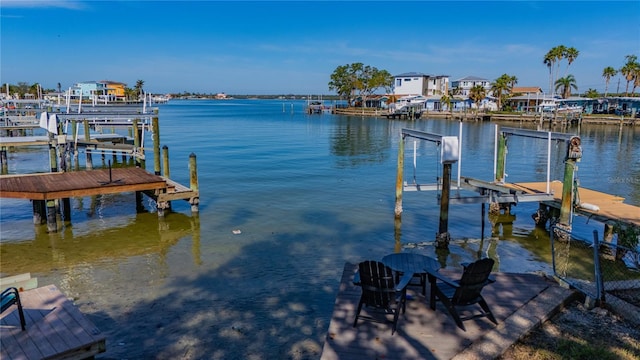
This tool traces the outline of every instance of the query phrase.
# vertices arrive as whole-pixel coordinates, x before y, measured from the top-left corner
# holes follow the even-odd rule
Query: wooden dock
[[[26,330],[22,332],[16,306],[11,308],[0,315],[0,359],[83,359],[90,358],[106,350],[106,336],[88,319],[53,284],[47,286],[21,292],[20,296],[26,320]]]
[[[141,168],[130,167],[124,168],[90,170],[74,172],[66,172],[20,175],[0,175],[0,198],[7,198],[28,199],[34,201],[34,222],[41,223],[46,219],[50,231],[57,231],[56,216],[49,216],[55,209],[55,201],[79,197],[131,192],[143,193],[155,200],[158,211],[158,216],[163,217],[165,209],[170,209],[170,201],[183,200],[190,202],[192,212],[198,212],[199,196],[199,191],[180,184],[165,177],[152,174]],[[65,220],[70,221],[70,211],[67,206]],[[136,199],[141,200],[141,196]]]
[[[107,194],[150,190],[163,191],[168,187],[166,182],[162,177],[148,173],[144,168],[115,168],[111,169],[90,170],[75,172],[66,172],[20,175],[8,175],[0,176],[0,198],[18,198],[34,200],[46,200]]]
[[[483,294],[498,321],[497,326],[485,318],[465,321],[466,332],[458,328],[441,303],[437,304],[436,311],[432,311],[428,306],[429,288],[425,299],[418,288],[409,288],[406,313],[400,315],[397,332],[392,336],[390,324],[361,321],[356,328],[352,326],[361,291],[358,286],[353,285],[352,280],[357,268],[355,264],[346,263],[323,350],[320,360],[396,359],[400,360],[425,359],[489,359],[498,357],[521,336],[552,316],[565,303],[575,296],[575,292],[564,288],[541,275],[533,274],[495,273],[496,282],[484,288]],[[444,273],[451,273],[450,269],[440,269]]]
[[[578,187],[578,194],[579,204],[588,204],[597,206],[597,210],[586,207],[577,206],[574,211],[597,221],[606,222],[612,220],[636,225],[640,227],[640,207],[624,203],[624,198],[580,187]],[[511,188],[528,194],[545,193],[547,190],[547,182],[528,182],[524,183],[503,184]],[[563,182],[555,180],[549,183],[550,191],[554,197],[553,201],[546,201],[542,203],[552,207],[560,208]]]

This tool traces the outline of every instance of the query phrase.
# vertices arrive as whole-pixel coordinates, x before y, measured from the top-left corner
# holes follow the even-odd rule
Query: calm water
[[[33,226],[29,201],[1,199],[1,275],[31,272],[41,285],[54,284],[75,301],[109,338],[105,358],[191,358],[317,358],[325,336],[344,263],[378,258],[400,249],[435,256],[432,242],[438,229],[439,206],[434,192],[405,192],[401,233],[398,238],[394,231],[394,203],[397,151],[402,127],[444,135],[458,135],[460,124],[454,121],[424,119],[414,122],[380,119],[304,114],[304,101],[229,100],[225,101],[173,101],[160,107],[160,143],[169,147],[171,179],[189,185],[188,154],[196,153],[200,191],[200,215],[192,216],[187,202],[173,202],[174,212],[160,221],[147,200],[148,213],[136,214],[133,193],[72,200],[72,223],[56,234],[46,234],[46,226]],[[449,226],[453,239],[449,253],[438,258],[451,267],[485,254],[496,259],[500,270],[513,272],[550,271],[548,239],[544,231],[535,230],[530,216],[538,205],[522,203],[512,208],[515,224],[493,230],[488,218],[483,229],[480,205],[452,205]],[[582,137],[583,155],[577,175],[581,186],[625,197],[628,204],[640,205],[640,127],[587,126],[567,130]],[[461,175],[490,181],[493,175],[495,123],[463,123]],[[509,182],[546,181],[547,141],[512,136],[508,141],[507,172]],[[416,143],[417,183],[434,183],[441,172],[438,158],[439,149],[433,142]],[[49,167],[46,149],[33,149],[9,153],[9,173],[45,172]],[[551,179],[562,179],[565,145],[552,145]],[[601,224],[578,217],[573,221],[576,234],[588,239],[593,229],[601,230]],[[413,181],[413,141],[406,143],[405,180]],[[152,151],[148,151],[147,169],[153,173]],[[526,124],[504,123],[511,128]],[[457,177],[458,165],[453,165],[453,175]],[[99,156],[94,156],[94,166],[100,163]],[[149,133],[145,144],[153,144]]]

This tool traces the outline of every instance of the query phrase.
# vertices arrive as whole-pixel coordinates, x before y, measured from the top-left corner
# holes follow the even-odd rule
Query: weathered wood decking
[[[0,316],[0,359],[16,360],[47,359],[86,359],[106,350],[106,338],[94,324],[89,320],[53,285],[47,286],[21,292],[20,297],[23,305],[26,322],[26,331],[21,330],[16,306],[8,310]]]
[[[604,222],[611,220],[616,220],[640,226],[640,207],[635,206],[623,203],[624,198],[614,195],[608,194],[580,187],[578,189],[578,195],[580,203],[595,205],[600,209],[592,210],[588,208],[578,206],[575,211],[599,221]],[[547,182],[528,182],[524,183],[503,184],[506,186],[530,194],[546,192]],[[554,202],[544,202],[545,204],[559,208],[561,201],[563,184],[559,181],[553,181],[549,183],[550,185],[550,190],[554,195]]]
[[[441,303],[437,304],[436,312],[428,307],[429,289],[426,298],[419,291],[409,290],[411,297],[407,303],[406,314],[400,316],[397,332],[392,336],[390,324],[361,321],[356,328],[352,327],[361,289],[351,283],[357,266],[348,262],[345,266],[321,358],[322,360],[393,359],[489,359],[497,357],[527,331],[550,317],[574,292],[560,287],[557,283],[535,274],[494,273],[496,282],[486,287],[483,294],[499,323],[495,325],[485,318],[465,321],[466,332],[458,328]],[[447,273],[447,268],[440,271]]]
[[[45,200],[89,196],[116,193],[143,191],[157,196],[160,201],[166,201],[198,198],[198,191],[194,191],[167,178],[149,173],[141,168],[115,168],[111,169],[89,170],[77,172],[51,173],[20,175],[8,175],[0,176],[0,198],[14,198],[36,200]]]
[[[0,197],[7,198],[19,198],[35,200],[45,200],[87,196],[136,191],[155,190],[167,189],[167,185],[165,180],[159,176],[151,174],[141,168],[115,168],[111,169],[91,170],[76,172],[53,173],[20,175],[10,175],[0,176]]]

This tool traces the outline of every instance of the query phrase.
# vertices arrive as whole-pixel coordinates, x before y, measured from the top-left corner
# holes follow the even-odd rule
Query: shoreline
[[[478,114],[468,113],[434,112],[426,111],[422,113],[421,118],[431,118],[466,121],[506,121],[529,122],[533,123],[542,121],[539,114],[486,114],[482,113]],[[633,126],[640,125],[640,119],[629,117],[610,115],[582,115],[580,122],[584,124],[613,125],[626,125]],[[333,109],[333,114],[342,115],[380,117],[387,117],[387,111],[379,109],[355,108],[343,108],[341,109]],[[553,125],[566,122],[563,117],[559,115],[557,119],[552,121]],[[549,119],[544,119],[542,123],[548,123]],[[575,122],[576,120],[570,121]]]

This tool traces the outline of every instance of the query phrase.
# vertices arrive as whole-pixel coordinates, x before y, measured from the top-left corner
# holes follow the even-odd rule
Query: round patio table
[[[399,276],[406,273],[410,273],[415,277],[419,277],[423,295],[426,295],[426,280],[428,271],[432,271],[434,272],[439,270],[440,266],[437,260],[428,256],[412,253],[394,253],[384,256],[381,261],[381,262],[393,270],[397,272]]]

